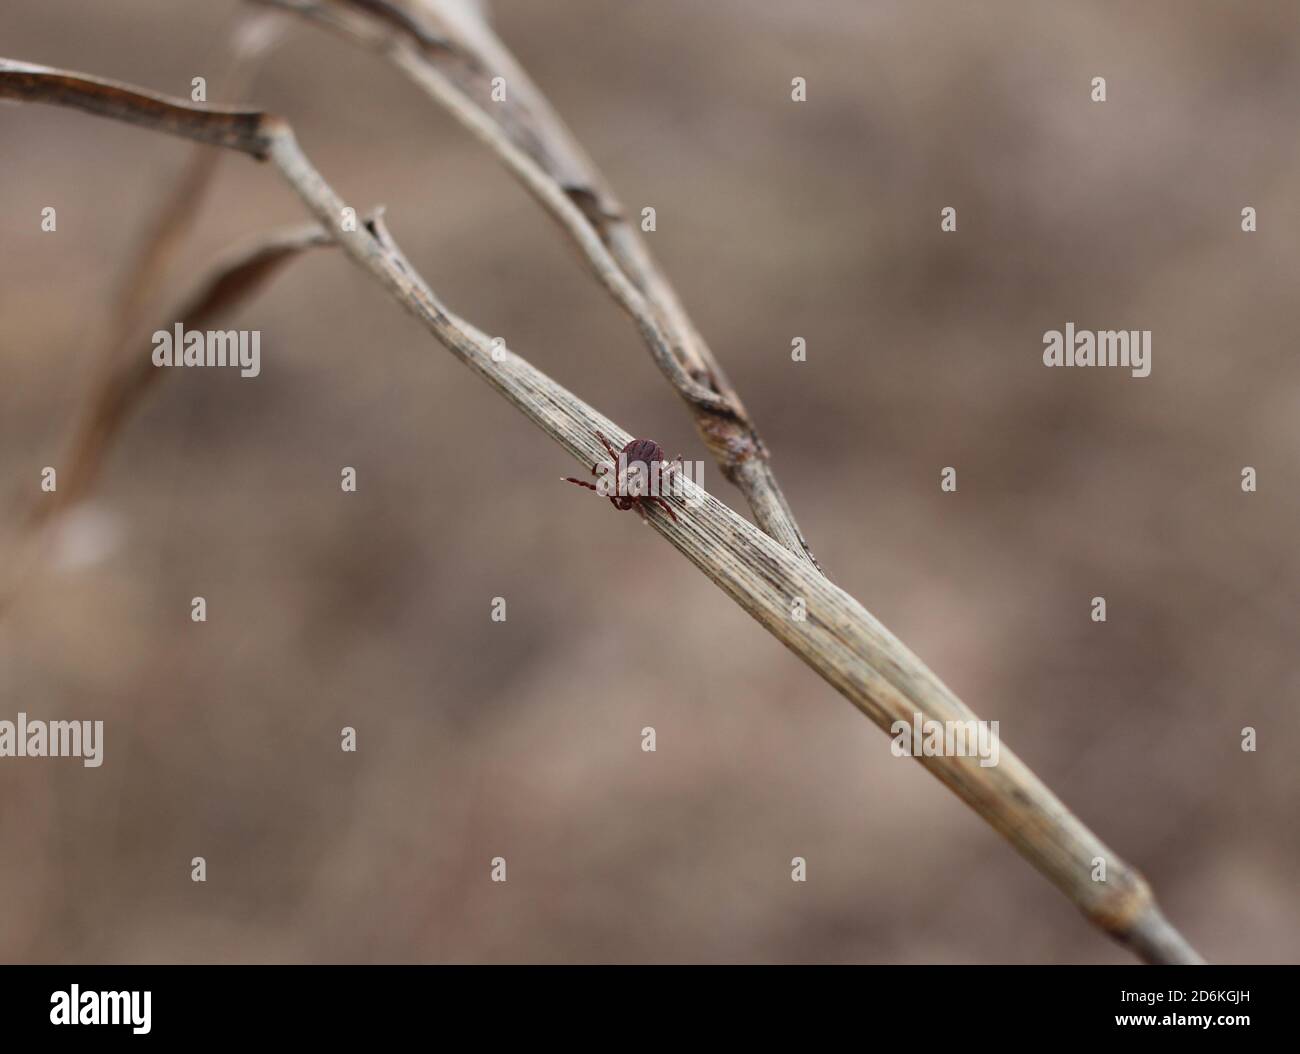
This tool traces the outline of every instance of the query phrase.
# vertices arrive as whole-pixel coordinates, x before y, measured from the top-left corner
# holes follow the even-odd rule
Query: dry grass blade
[[[859,603],[820,574],[807,560],[795,555],[689,481],[678,523],[656,512],[649,518],[654,528],[770,632],[883,729],[918,715],[940,721],[973,721],[976,717],[938,678]],[[1084,826],[1010,750],[1002,748],[998,765],[984,768],[975,756],[923,756],[921,763],[964,800],[1066,894],[1097,925],[1150,962],[1199,963],[1200,957],[1161,913],[1146,881]],[[602,457],[597,430],[623,444],[630,435],[511,351],[495,357],[488,337],[446,310],[377,220],[355,230],[338,222],[345,204],[300,150],[287,123],[259,115],[249,133],[339,245],[454,354],[586,468]],[[78,83],[98,99],[106,83],[48,70],[58,75],[26,89],[21,98],[87,108],[76,98]],[[115,110],[141,108],[126,119],[145,125],[157,111],[156,98],[113,84]],[[158,130],[190,135],[223,116],[196,109],[184,122],[163,111],[157,123]],[[789,617],[794,597],[805,599],[807,619]],[[0,95],[4,94],[13,64],[0,62]],[[1093,880],[1097,860],[1106,862],[1105,879]]]
[[[197,147],[160,207],[152,210],[153,221],[141,242],[136,257],[123,282],[111,331],[115,335],[106,349],[110,366],[123,344],[138,327],[148,304],[159,292],[179,248],[199,215],[199,207],[211,184],[222,156],[221,152]],[[251,81],[259,60],[280,41],[285,22],[275,14],[261,13],[256,17],[240,19],[222,53],[226,56],[214,81],[228,97],[241,94]]]
[[[49,530],[53,519],[86,496],[121,425],[158,376],[146,357],[127,359],[132,342],[137,341],[150,303],[157,297],[213,181],[222,153],[202,145],[196,147],[185,167],[159,206],[121,285],[113,313],[105,327],[110,335],[96,368],[94,380],[66,458],[62,489],[35,505],[26,526],[29,531]],[[239,19],[222,53],[226,57],[215,81],[226,91],[239,94],[250,82],[258,61],[279,42],[285,23],[277,14],[264,13]],[[282,235],[273,233],[264,243],[217,263],[198,284],[197,291],[180,310],[194,312],[205,321],[223,307],[232,305],[235,298],[215,299],[244,273],[267,278],[273,269],[258,259],[274,250]],[[41,565],[47,539],[30,535],[17,544],[29,555],[16,562],[21,574],[7,574],[0,588],[0,618],[11,607],[19,585],[30,578]]]
[[[702,437],[725,477],[741,489],[761,528],[816,567],[816,562],[771,468],[768,452],[734,387],[688,317],[673,288],[654,261],[604,179],[545,98],[476,9],[462,0],[257,0],[302,14],[382,53],[487,146],[572,238],[612,297],[633,318],[657,366],[688,405]],[[507,86],[506,99],[492,102],[492,80],[502,76]]]
[[[34,504],[0,578],[0,618],[7,614],[25,585],[43,565],[55,520],[90,494],[106,457],[128,418],[166,372],[153,366],[145,333],[136,333],[142,354],[116,358],[95,386],[82,411],[61,462],[63,467],[60,489]],[[272,232],[228,253],[206,270],[192,290],[167,317],[182,320],[199,330],[248,299],[277,273],[282,266],[307,249],[332,245],[334,240],[316,224],[308,224]]]
[[[122,285],[96,381],[86,402],[87,410],[80,424],[59,501],[40,504],[36,518],[44,519],[55,510],[69,507],[84,495],[106,449],[136,399],[143,395],[157,375],[146,357],[122,361],[133,341],[138,341],[148,306],[157,296],[210,186],[223,153],[199,146],[159,207]],[[204,321],[243,297],[230,294],[236,288],[246,295],[282,261],[286,244],[301,240],[300,232],[276,232],[252,246],[217,262],[197,283],[196,292],[188,296],[175,317],[200,316]],[[265,14],[238,22],[229,42],[228,57],[215,82],[236,93],[250,82],[257,61],[278,42],[284,23],[278,17]]]
[[[153,366],[145,333],[136,334],[141,353],[119,359],[92,396],[78,424],[69,450],[62,463],[67,466],[56,500],[39,503],[34,520],[40,522],[84,498],[98,474],[102,460],[127,417],[165,372]],[[203,329],[219,317],[237,308],[275,275],[282,266],[307,249],[334,244],[331,236],[313,223],[272,232],[230,252],[216,262],[201,276],[194,289],[166,317],[170,320],[183,320],[191,329]]]

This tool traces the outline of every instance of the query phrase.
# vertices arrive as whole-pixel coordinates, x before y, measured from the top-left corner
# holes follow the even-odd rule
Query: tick
[[[658,503],[676,524],[677,518],[666,501],[659,494],[627,493],[620,467],[620,455],[601,432],[597,431],[596,435],[608,453],[615,472],[615,494],[606,495],[617,510],[624,511],[636,508],[642,519],[646,519],[644,505],[648,502]],[[665,461],[664,450],[655,440],[634,438],[627,443],[621,453],[629,475],[635,474],[647,488],[652,478],[650,465],[663,465]],[[600,488],[588,482],[571,477],[563,477],[564,481],[592,490],[600,494]],[[680,456],[659,474],[660,481],[666,480],[671,472],[675,470],[681,460]],[[597,476],[598,461],[591,470],[593,476]]]

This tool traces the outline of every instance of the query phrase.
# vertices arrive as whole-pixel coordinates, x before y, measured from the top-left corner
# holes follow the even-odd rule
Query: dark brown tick
[[[677,523],[677,518],[666,501],[659,494],[629,493],[625,486],[620,466],[620,454],[616,452],[606,437],[599,430],[596,434],[609,455],[615,474],[614,493],[607,495],[616,509],[625,511],[636,508],[642,518],[646,518],[644,503],[656,502]],[[622,459],[626,465],[627,473],[640,481],[640,486],[633,489],[649,488],[652,479],[651,465],[663,465],[665,460],[663,448],[655,441],[648,439],[631,439],[622,450]],[[600,488],[588,482],[571,477],[563,477],[564,481],[601,493]],[[665,481],[681,460],[680,456],[659,473],[659,481]],[[598,461],[591,470],[593,476],[597,476]]]

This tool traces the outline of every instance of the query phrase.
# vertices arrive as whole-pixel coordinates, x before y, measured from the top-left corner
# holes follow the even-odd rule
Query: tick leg
[[[622,495],[623,488],[619,466],[620,458],[618,453],[614,449],[605,435],[601,431],[596,431],[596,435],[608,453],[615,471],[615,493]],[[593,466],[593,476],[595,473],[595,466]]]
[[[594,484],[571,477],[563,477],[562,480],[598,492],[598,489]]]
[[[619,506],[617,500],[612,496],[610,496],[609,499],[617,511],[622,511]]]
[[[664,509],[672,519],[674,523],[678,523],[677,518],[668,504],[662,497],[654,497],[653,500]]]
[[[618,454],[612,447],[609,441],[602,432],[597,431],[596,435],[609,454],[613,462],[617,464],[618,458]]]

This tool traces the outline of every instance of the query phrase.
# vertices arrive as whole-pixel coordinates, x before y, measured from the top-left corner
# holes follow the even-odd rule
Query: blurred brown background
[[[932,666],[1106,842],[1148,874],[1170,918],[1213,961],[1295,961],[1300,944],[1297,737],[1298,313],[1300,28],[1286,3],[619,2],[494,0],[496,26],[632,209],[656,206],[655,251],[760,423],[787,491],[824,566]],[[0,625],[0,718],[105,719],[105,762],[0,760],[0,957],[7,961],[607,961],[1128,962],[1011,848],[641,524],[558,482],[575,467],[334,251],[299,260],[226,325],[262,331],[263,376],[177,369],[129,425],[57,568],[43,570]],[[242,6],[233,0],[11,1],[0,7],[0,52],[185,95],[202,74],[212,103],[250,102],[288,116],[317,166],[354,205],[387,204],[393,232],[445,301],[632,430],[697,458],[704,450],[632,330],[546,218],[480,146],[380,59],[298,21],[241,99],[213,79]],[[0,106],[0,530],[7,549],[93,378],[118,284],[161,197],[188,161],[191,145],[67,110]],[[306,216],[271,168],[224,157],[176,286],[238,238]],[[1042,367],[1042,332],[1065,324],[1153,330],[1153,376]],[[359,493],[340,493],[340,466],[359,468]],[[942,206],[958,207],[959,233],[939,233]],[[190,623],[191,596],[208,598],[208,624]],[[1259,469],[1259,493],[1240,492],[1241,466]],[[359,753],[339,751],[341,726],[358,728]],[[943,465],[960,472],[955,496],[938,490]],[[808,78],[809,102],[789,102],[793,75]],[[509,883],[488,881],[495,855],[509,859]],[[1103,594],[1110,621],[1089,621],[1089,598]],[[1258,209],[1259,233],[1240,232],[1242,206]],[[58,233],[39,231],[43,206],[58,207]],[[794,855],[808,858],[809,882],[789,881]],[[807,338],[808,363],[790,362],[791,337]],[[208,883],[189,881],[194,855],[208,859]],[[508,598],[508,622],[488,619],[493,596]],[[739,505],[710,463],[705,484]],[[1107,77],[1109,102],[1088,100],[1096,75]],[[1258,753],[1239,749],[1244,725],[1258,729]],[[657,753],[638,749],[645,725],[658,729]]]

